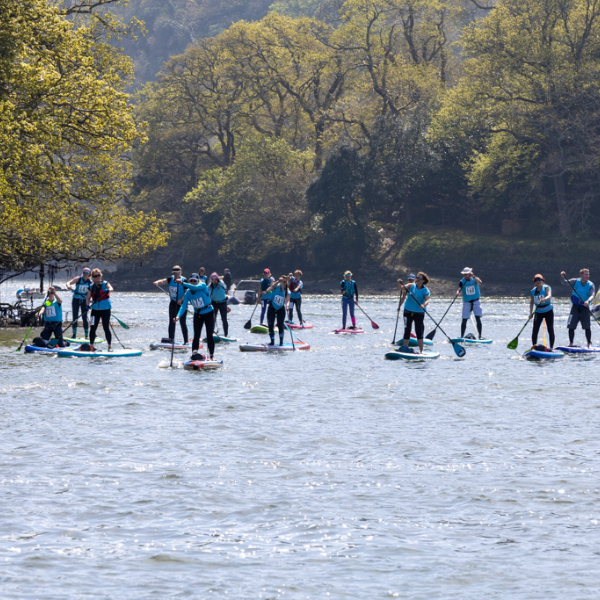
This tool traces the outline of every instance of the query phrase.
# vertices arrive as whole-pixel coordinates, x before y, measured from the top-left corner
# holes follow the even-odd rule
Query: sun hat
[[[409,281],[411,279],[415,280],[416,278],[416,276],[412,273],[411,272],[408,276]]]
[[[461,271],[461,274],[465,275],[468,274],[472,274],[472,268],[466,267]]]
[[[213,272],[210,277],[212,279],[218,279],[219,277],[217,273],[215,272]]]
[[[344,274],[344,276],[352,276],[352,272],[348,270],[348,272],[347,270]]]
[[[200,278],[198,274],[196,273],[194,273],[190,276],[189,281],[191,282],[193,280],[200,281]]]

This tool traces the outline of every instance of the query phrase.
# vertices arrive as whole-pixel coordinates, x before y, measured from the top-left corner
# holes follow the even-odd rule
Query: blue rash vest
[[[271,275],[270,277],[266,278],[263,277],[260,281],[260,286],[261,292],[265,292],[270,286],[274,281],[274,279]],[[271,300],[272,292],[271,292],[267,294],[266,293],[262,295],[261,299],[264,301],[269,301]]]
[[[201,282],[206,283],[207,281],[207,276],[205,275],[199,275],[199,278]]]
[[[429,289],[424,285],[421,289],[417,289],[417,284],[412,284],[410,288],[408,288],[410,293],[407,296],[404,307],[405,311],[410,312],[421,313],[425,312],[419,304],[423,304],[430,295]]]
[[[340,286],[343,296],[349,298],[353,298],[356,292],[356,283],[354,280],[348,281],[344,279],[341,281]]]
[[[183,297],[185,292],[184,285],[187,280],[184,276],[180,278],[182,283],[175,283],[175,277],[171,276],[168,281],[168,288],[169,294],[171,301],[178,301]]]
[[[301,280],[298,280],[294,279],[293,284],[293,286],[298,290],[294,292],[290,292],[290,298],[293,299],[297,299],[301,298],[303,283]]]
[[[531,291],[531,295],[533,296],[534,304],[537,308],[535,313],[544,313],[548,312],[553,309],[551,301],[543,301],[543,298],[548,295],[549,291],[551,294],[551,287],[545,284],[541,288],[539,292],[537,290],[535,286]]]
[[[206,314],[214,310],[211,301],[210,292],[207,285],[202,282],[197,285],[186,283],[185,286],[188,289],[183,297],[183,302],[178,312],[179,319],[186,312],[188,303],[192,305],[196,314]]]
[[[474,277],[472,277],[468,280],[463,277],[459,283],[459,286],[462,290],[463,302],[469,302],[477,300],[480,298],[480,289],[478,284]]]
[[[210,290],[212,302],[221,303],[226,300],[226,285],[220,280],[215,284],[212,283],[208,286]]]
[[[286,291],[283,289],[281,284],[278,284],[275,288],[271,293],[271,303],[274,309],[278,310],[284,307],[285,303]]]
[[[571,295],[571,300],[574,305],[578,306],[582,306],[584,302],[588,300],[595,289],[594,285],[589,279],[585,285],[582,283],[579,277],[574,284],[575,293]]]
[[[83,277],[84,276],[80,276],[79,281],[75,284],[75,288],[73,291],[73,298],[79,300],[85,300],[87,297],[87,293],[91,287],[93,282],[90,277],[86,282]]]
[[[108,289],[107,282],[103,281],[101,285],[93,284],[90,289],[92,299],[91,310],[106,310],[111,309],[110,293]]]
[[[48,304],[49,303],[48,299],[45,304],[44,319],[45,322],[62,322],[63,318],[62,311],[62,307],[55,298],[55,300],[52,303]]]

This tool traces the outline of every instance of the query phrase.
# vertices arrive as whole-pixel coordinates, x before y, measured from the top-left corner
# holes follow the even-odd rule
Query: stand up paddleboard
[[[523,356],[525,359],[532,360],[551,360],[555,359],[564,358],[565,354],[563,352],[556,349],[552,351],[546,351],[536,350],[532,348],[524,353]]]
[[[76,349],[58,349],[56,353],[59,357],[105,357],[109,358],[120,357],[125,357],[142,356],[142,350],[137,350],[123,349],[111,351],[112,352],[99,350],[93,351],[84,351]]]
[[[477,345],[478,344],[492,344],[494,340],[488,339],[480,340],[473,338],[451,338],[452,343]]]
[[[591,348],[583,347],[578,347],[560,346],[555,348],[555,350],[570,354],[589,354],[600,353],[600,346],[592,346]]]
[[[412,347],[418,347],[418,340],[412,333],[409,339],[409,346]],[[424,346],[433,346],[434,342],[433,341],[426,338],[424,338],[423,341]],[[402,345],[403,341],[402,337],[395,342],[395,344],[400,345]]]
[[[90,343],[88,337],[88,339],[84,338],[72,338],[64,337],[63,339],[68,342],[71,343],[79,344]],[[96,338],[94,342],[94,344],[99,344],[105,342],[104,338]]]
[[[389,360],[401,360],[401,359],[414,361],[417,360],[436,359],[440,357],[440,353],[436,351],[424,350],[423,353],[394,350],[396,351],[391,351],[385,354],[385,358]]]
[[[189,341],[187,344],[181,343],[177,343],[177,342],[173,345],[172,343],[164,342],[153,342],[149,345],[151,350],[155,350],[159,349],[170,350],[174,347],[174,351],[189,351],[191,348],[191,344]],[[201,344],[199,344],[199,348],[202,348],[204,346]]]
[[[272,352],[293,351],[294,349],[290,343],[286,343],[282,346],[277,344],[273,345],[263,344],[244,344],[240,345],[240,350],[243,352]],[[295,350],[310,350],[310,345],[302,342],[294,342]]]
[[[362,329],[346,329],[340,328],[342,329],[337,329],[333,331],[333,333],[338,334],[355,334],[364,333],[366,332]]]
[[[54,354],[56,354],[58,350],[61,350],[61,348],[57,346],[53,347],[40,347],[33,345],[25,345],[25,352],[28,353]],[[79,347],[76,345],[68,349],[74,350]],[[62,348],[63,351],[66,348]]]
[[[215,334],[213,334],[213,341],[216,343],[223,343],[221,342],[227,343],[236,342],[237,340],[238,339],[223,336]],[[207,338],[203,338],[203,342],[207,342]]]
[[[205,370],[219,368],[223,366],[223,360],[219,361],[206,359],[208,360],[192,360],[184,363],[183,368],[186,370]]]
[[[252,327],[251,326],[250,333],[264,334],[268,334],[268,327],[263,325],[256,325]]]
[[[292,329],[311,329],[313,328],[313,324],[309,323],[297,324],[298,323],[288,322],[285,324]]]

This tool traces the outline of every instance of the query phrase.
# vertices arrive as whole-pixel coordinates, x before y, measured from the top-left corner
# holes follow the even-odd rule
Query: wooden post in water
[[[40,266],[40,273],[39,271],[40,277],[40,292],[43,293],[44,289],[44,284],[45,268],[43,262]]]

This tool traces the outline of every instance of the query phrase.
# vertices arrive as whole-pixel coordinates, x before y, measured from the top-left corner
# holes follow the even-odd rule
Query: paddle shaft
[[[511,349],[516,349],[516,345],[514,348],[511,347],[515,341],[518,346],[518,339],[519,337],[535,314],[537,310],[537,306],[529,317],[517,335],[507,346],[510,350]]]
[[[452,301],[446,310],[444,314],[440,320],[440,324],[442,322],[456,300],[458,296],[455,295],[454,299]],[[436,328],[426,337],[431,340],[432,340],[435,335],[436,330],[440,326],[436,326]]]
[[[285,326],[288,330],[290,334],[293,351],[297,351],[296,350],[294,342],[294,338],[292,330],[285,322],[284,324]]]
[[[40,306],[35,312],[35,314],[34,319],[32,324],[27,331],[27,332],[20,345],[17,349],[16,352],[20,351],[28,336],[35,323],[35,318],[38,316],[39,312],[44,305],[44,304],[48,297],[47,293],[41,308]]]
[[[260,304],[256,303],[254,308],[251,314],[251,316],[244,326],[245,329],[249,329],[252,327],[251,322],[255,312],[259,305]]]
[[[356,306],[360,309],[370,322],[372,327],[375,329],[379,329],[379,327],[367,314],[362,308],[359,304],[358,301],[355,301]]]
[[[567,277],[565,275],[564,279],[567,281],[574,292],[584,304],[584,306],[586,301],[585,301],[576,290],[573,285]],[[587,307],[586,307],[590,313],[590,314],[595,322],[600,326],[600,322],[597,321],[589,307],[589,302]]]
[[[396,342],[396,337],[398,324],[399,318],[400,309],[402,305],[402,292],[400,295],[398,307],[397,311],[397,315],[394,333],[392,342],[393,346]]]

